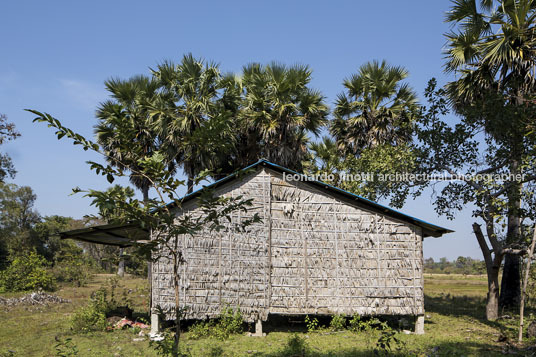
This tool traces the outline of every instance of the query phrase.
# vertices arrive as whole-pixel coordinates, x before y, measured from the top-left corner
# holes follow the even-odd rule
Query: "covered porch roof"
[[[137,224],[132,223],[130,224],[111,224],[88,227],[59,233],[60,239],[73,239],[93,243],[124,247],[132,246],[136,243],[142,243],[150,239],[150,232],[142,228]]]

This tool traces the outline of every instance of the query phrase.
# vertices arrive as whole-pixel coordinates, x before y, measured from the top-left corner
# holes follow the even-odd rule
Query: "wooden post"
[[[424,334],[424,315],[419,315],[417,317],[416,315],[415,328],[414,334],[420,335]]]

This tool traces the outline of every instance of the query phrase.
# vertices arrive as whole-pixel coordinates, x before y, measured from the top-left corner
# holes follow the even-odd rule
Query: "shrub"
[[[215,328],[215,324],[213,319],[208,321],[199,321],[193,324],[189,329],[190,336],[188,336],[192,339],[198,339],[210,336],[211,335],[211,331]]]
[[[221,340],[225,340],[232,334],[238,334],[243,332],[243,326],[244,322],[239,309],[234,310],[229,307],[223,308],[223,310],[219,319],[215,320],[203,321],[197,322],[189,328],[190,338],[195,339],[206,337],[213,336]]]
[[[389,327],[386,322],[383,322],[377,318],[373,318],[363,319],[359,314],[354,314],[352,318],[349,322],[350,330],[354,332],[365,331],[373,330],[371,329],[382,331],[388,329]]]
[[[177,351],[176,346],[174,342],[174,334],[168,331],[164,331],[162,334],[163,339],[155,340],[151,340],[149,344],[156,352],[158,356],[188,357],[192,357],[192,355],[187,347],[185,347],[183,343],[179,347],[179,351]]]
[[[331,321],[330,324],[330,329],[334,331],[338,331],[343,330],[346,328],[346,318],[344,315],[338,314],[333,316]]]
[[[375,355],[379,355],[392,356],[395,350],[400,353],[405,347],[405,343],[396,337],[396,332],[387,326],[382,332],[376,344],[376,347],[374,351]]]
[[[71,328],[74,332],[85,333],[92,331],[103,331],[107,328],[106,314],[111,308],[111,307],[107,299],[107,293],[105,289],[101,288],[94,293],[87,305],[76,310],[71,318]]]
[[[5,271],[0,271],[0,291],[24,291],[40,289],[50,291],[55,289],[55,281],[53,276],[46,269],[49,264],[42,256],[38,255],[35,251],[31,251],[31,252],[15,257]]]
[[[73,343],[71,338],[68,338],[63,341],[56,337],[57,344],[55,346],[56,352],[56,356],[59,357],[64,357],[77,356],[79,351],[78,350],[77,346]]]
[[[225,307],[222,312],[215,331],[218,338],[222,339],[226,339],[232,334],[238,334],[243,332],[243,319],[241,313],[239,309],[234,310],[229,307]]]
[[[314,332],[320,329],[320,325],[318,320],[316,317],[312,318],[309,317],[309,315],[306,315],[305,320],[308,332]]]
[[[65,259],[60,262],[57,262],[52,270],[54,276],[58,282],[70,283],[78,287],[83,286],[87,284],[91,276],[90,271],[91,267],[85,260],[81,258],[77,259],[73,258],[71,259]]]
[[[283,349],[279,353],[278,355],[283,356],[295,357],[300,356],[306,356],[310,354],[309,347],[305,339],[294,333],[291,337],[289,337]]]

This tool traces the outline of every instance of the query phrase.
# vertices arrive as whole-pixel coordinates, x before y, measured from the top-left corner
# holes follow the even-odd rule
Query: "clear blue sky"
[[[441,84],[449,80],[442,71],[442,48],[445,43],[443,35],[449,28],[442,20],[450,5],[448,0],[399,1],[395,0],[371,1],[149,1],[21,1],[1,2],[0,110],[17,126],[23,137],[0,148],[10,154],[18,171],[15,184],[32,186],[38,197],[36,207],[42,215],[60,214],[77,218],[95,211],[81,195],[69,196],[72,187],[107,188],[106,180],[93,174],[84,162],[98,157],[73,146],[67,141],[57,141],[52,131],[44,125],[31,123],[33,116],[22,109],[29,108],[45,111],[62,120],[65,125],[91,138],[95,122],[94,113],[97,104],[107,98],[102,82],[111,77],[126,78],[136,74],[147,74],[149,68],[166,59],[178,61],[186,52],[218,62],[223,71],[238,72],[244,64],[254,61],[264,63],[274,60],[289,64],[302,63],[312,66],[314,79],[312,85],[323,92],[331,105],[342,88],[341,82],[362,64],[373,59],[385,59],[391,64],[405,66],[410,72],[409,82],[421,96],[428,80],[436,76]],[[430,238],[425,241],[424,256],[454,258],[460,255],[482,258],[470,226],[472,220],[470,210],[462,211],[453,222],[434,214],[430,192],[423,197],[406,205],[403,211],[428,221],[454,229],[456,233],[437,239]]]

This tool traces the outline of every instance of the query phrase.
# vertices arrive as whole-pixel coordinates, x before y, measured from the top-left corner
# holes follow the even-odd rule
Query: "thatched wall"
[[[258,212],[264,221],[248,228],[246,233],[227,232],[207,233],[194,237],[182,237],[180,241],[186,263],[181,266],[181,305],[188,308],[185,318],[217,317],[224,306],[239,306],[246,320],[265,319],[269,313],[290,314],[339,313],[419,315],[423,313],[422,236],[420,228],[359,207],[343,198],[336,197],[301,182],[285,182],[280,173],[265,168],[220,188],[216,193],[231,196],[243,195],[254,199],[254,207],[248,211],[248,217]],[[166,259],[160,259],[153,267],[153,306],[160,306],[173,316],[174,298],[172,282],[172,267]],[[196,214],[194,203],[184,206],[182,212]],[[238,222],[244,218],[242,213],[233,215],[233,222]]]

